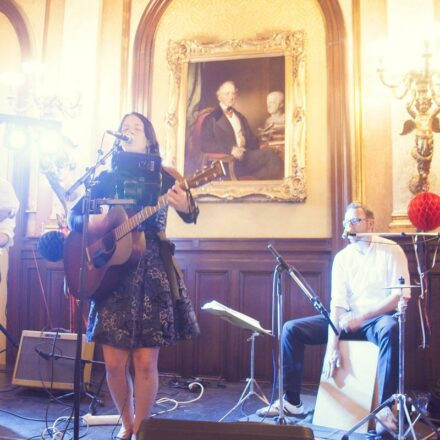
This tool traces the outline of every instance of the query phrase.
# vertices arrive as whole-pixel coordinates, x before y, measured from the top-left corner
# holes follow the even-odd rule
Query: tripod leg
[[[408,400],[414,407],[417,414],[417,416],[415,420],[410,424],[408,425],[410,426],[407,430],[405,434],[405,437],[409,432],[411,429],[413,432],[412,426],[414,426],[416,422],[420,419],[429,426],[432,431],[432,434],[425,439],[427,439],[433,436],[435,436],[435,438],[440,439],[440,430],[431,422],[429,418],[425,416],[419,406],[414,402],[412,398],[408,398]],[[409,422],[409,414],[407,414],[408,424]]]
[[[227,416],[233,412],[236,409],[246,400],[252,395],[250,394],[248,394],[244,397],[240,398],[238,402],[220,419],[218,421],[220,422],[227,418]]]
[[[254,392],[255,395],[267,405],[269,405],[269,402],[261,388],[256,380],[254,380],[254,385],[257,389],[258,392]]]
[[[100,399],[98,397],[100,393],[106,377],[106,373],[104,370],[104,373],[100,381],[97,389],[89,406],[89,410],[90,414],[95,415],[96,411],[96,405],[97,403],[101,403]]]
[[[419,419],[418,418],[417,416],[413,423],[413,421],[412,421],[406,405],[405,396],[400,396],[399,403],[400,406],[399,411],[402,411],[402,406],[403,408],[403,412],[406,418],[409,427],[407,431],[411,431],[413,439],[417,440],[417,438],[414,430],[414,426],[415,422]],[[404,438],[403,433],[402,434],[402,438]],[[403,425],[402,428],[403,430]]]
[[[381,423],[381,422],[377,417],[376,419],[376,414],[382,409],[391,403],[395,401],[394,396],[392,396],[389,398],[380,405],[377,407],[369,414],[362,419],[348,431],[341,437],[341,440],[347,440],[351,434],[355,432],[355,431],[366,423],[373,418],[377,420]],[[384,425],[385,429],[387,429]]]
[[[18,348],[18,344],[15,341],[12,336],[2,324],[0,324],[0,331],[2,332],[12,345],[13,347]]]
[[[248,398],[253,394],[249,391],[248,391],[251,385],[251,381],[248,377],[246,386],[243,391],[238,401],[234,406],[234,407],[229,410],[219,421],[220,422],[222,421],[237,408]]]
[[[239,399],[240,402],[247,394],[252,392],[251,390],[252,388],[251,379],[248,378],[246,381],[247,383]]]

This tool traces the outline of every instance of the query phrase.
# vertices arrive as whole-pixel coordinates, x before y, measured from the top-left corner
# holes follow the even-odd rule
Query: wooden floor
[[[23,439],[37,439],[62,438],[45,435],[45,430],[52,428],[57,418],[68,418],[72,413],[72,398],[59,399],[61,393],[57,393],[58,400],[53,400],[45,390],[11,386],[11,371],[2,370],[0,374],[0,440]],[[179,402],[177,408],[167,412],[175,405],[170,401],[154,405],[153,412],[160,418],[199,421],[219,421],[238,401],[245,387],[245,383],[227,383],[203,380],[204,390],[201,396],[199,386],[194,386],[192,393],[187,386],[192,381],[161,376],[158,399],[172,399]],[[304,387],[302,396],[307,413],[303,418],[288,418],[288,423],[311,427],[316,438],[329,439],[338,439],[342,437],[343,432],[328,428],[315,426],[311,424],[317,389],[312,387]],[[277,423],[272,419],[261,420],[254,412],[263,405],[256,396],[252,396],[229,415],[225,422],[252,422]],[[95,440],[114,439],[120,427],[113,425],[105,426],[82,426],[80,430],[80,438]],[[117,414],[105,384],[100,395],[104,405],[96,407],[96,416]],[[90,398],[83,397],[81,404],[81,414],[89,413]],[[261,384],[264,393],[270,400],[272,391],[270,384]],[[64,439],[73,438],[73,423],[67,429]],[[56,426],[62,431],[66,429],[66,423],[61,420]],[[92,377],[97,383],[103,375],[99,371]],[[365,435],[357,434],[349,438],[364,439]]]

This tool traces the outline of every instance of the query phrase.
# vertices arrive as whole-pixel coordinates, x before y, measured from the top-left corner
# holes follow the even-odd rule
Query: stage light
[[[31,141],[30,130],[26,127],[10,126],[6,128],[4,140],[4,144],[6,148],[17,151],[23,150],[29,146]]]

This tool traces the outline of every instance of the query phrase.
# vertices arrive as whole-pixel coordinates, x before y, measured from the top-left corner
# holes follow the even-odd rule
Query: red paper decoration
[[[424,231],[430,231],[439,227],[440,225],[440,197],[436,194],[429,192],[421,192],[412,198],[408,206],[408,217],[412,224],[418,229]]]

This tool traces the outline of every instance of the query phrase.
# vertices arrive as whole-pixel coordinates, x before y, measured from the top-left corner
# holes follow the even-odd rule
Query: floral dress
[[[161,241],[158,234],[166,228],[168,206],[158,211],[141,225],[146,238],[147,250],[136,266],[128,270],[117,283],[112,291],[100,299],[91,301],[86,334],[88,340],[121,348],[133,349],[143,347],[156,347],[172,345],[178,340],[187,339],[198,334],[199,330],[194,310],[181,277],[177,276],[178,296],[173,293],[167,273],[166,263],[161,256]],[[98,187],[93,189],[94,197],[110,196],[113,186],[108,174],[98,181]],[[174,184],[174,178],[162,169],[162,195]],[[178,213],[185,222],[195,222],[198,211],[188,214]]]

